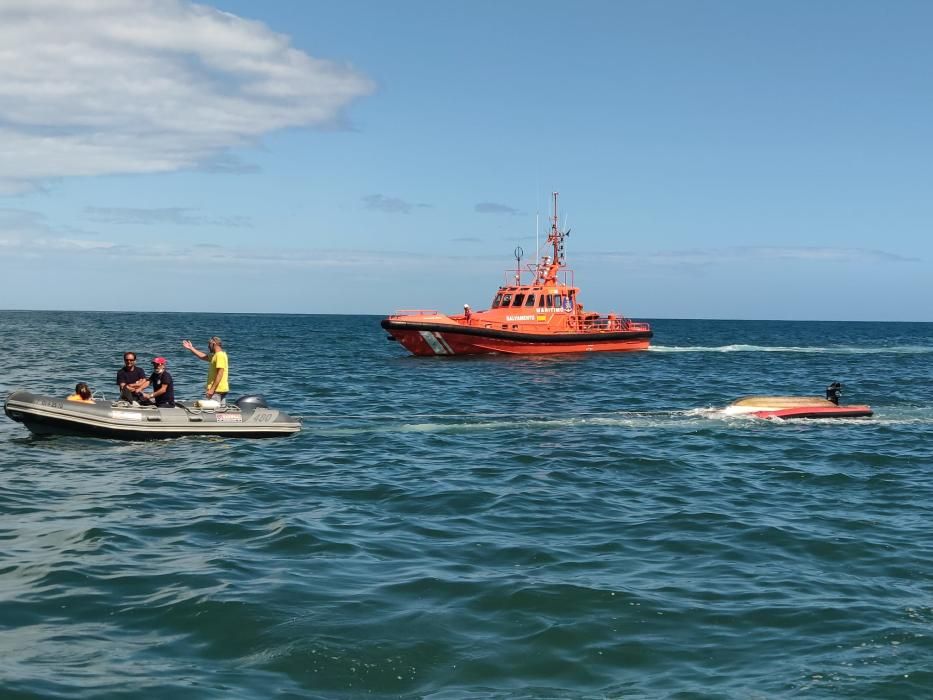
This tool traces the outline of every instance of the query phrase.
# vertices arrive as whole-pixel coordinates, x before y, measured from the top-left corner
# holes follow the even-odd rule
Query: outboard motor
[[[268,408],[268,405],[265,400],[261,395],[246,395],[237,399],[235,403],[241,410],[248,410],[246,409],[254,410],[258,408]]]

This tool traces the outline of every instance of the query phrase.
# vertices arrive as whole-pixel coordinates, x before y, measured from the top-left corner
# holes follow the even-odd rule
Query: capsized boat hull
[[[653,333],[649,330],[590,332],[535,333],[494,329],[450,323],[430,323],[398,320],[389,318],[381,322],[382,327],[412,354],[420,356],[442,356],[498,353],[509,354],[544,354],[604,351],[635,351],[648,349]]]
[[[128,440],[147,440],[173,438],[195,435],[252,438],[276,437],[298,433],[301,428],[300,420],[274,408],[246,405],[242,409],[234,404],[216,409],[200,409],[180,404],[174,408],[159,408],[152,406],[130,406],[123,402],[102,401],[92,404],[33,394],[25,391],[16,391],[9,395],[4,404],[4,413],[13,420],[22,423],[33,433],[39,435],[69,435]]]
[[[750,396],[738,400],[727,406],[724,412],[728,415],[742,415],[760,418],[777,418],[781,419],[796,418],[818,419],[823,418],[846,418],[871,417],[874,413],[868,405],[837,405],[824,398],[808,396]]]

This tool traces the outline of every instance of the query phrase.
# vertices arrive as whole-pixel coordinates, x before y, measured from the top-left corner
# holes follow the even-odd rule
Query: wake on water
[[[922,354],[933,353],[933,347],[927,346],[907,346],[875,347],[869,348],[854,346],[800,347],[796,346],[764,346],[741,344],[731,344],[720,346],[650,346],[647,352],[672,353],[703,352],[714,353],[757,352],[828,354],[863,355],[892,354]]]
[[[397,416],[393,415],[319,416],[305,418],[305,429],[328,435],[344,435],[385,432],[400,433],[421,433],[462,432],[525,429],[529,430],[578,429],[594,426],[646,429],[685,429],[710,427],[711,422],[737,427],[766,423],[781,425],[846,424],[880,425],[884,426],[933,425],[933,408],[892,407],[877,409],[874,418],[824,418],[817,421],[802,418],[782,419],[726,414],[723,407],[710,407],[664,411],[640,411],[605,413],[587,413],[544,420],[538,416],[478,414]],[[352,427],[331,425],[332,420],[355,420],[359,423]]]

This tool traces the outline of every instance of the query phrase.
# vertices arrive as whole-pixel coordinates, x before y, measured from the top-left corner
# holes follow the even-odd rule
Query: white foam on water
[[[511,414],[506,416],[492,416],[487,414],[447,416],[430,416],[431,420],[418,421],[429,416],[414,416],[409,419],[397,416],[373,416],[368,420],[360,418],[357,426],[349,427],[318,423],[317,425],[305,423],[305,429],[311,429],[320,434],[343,435],[384,432],[403,433],[423,433],[526,429],[530,431],[580,428],[588,426],[612,426],[632,428],[659,428],[682,427],[692,421],[700,425],[706,413],[715,409],[693,409],[686,411],[662,411],[594,413],[552,419]]]
[[[731,344],[720,346],[651,346],[647,351],[662,353],[688,353],[703,352],[710,353],[765,352],[818,354],[835,354],[858,355],[887,354],[922,354],[933,353],[933,347],[927,346],[902,346],[880,347],[840,346],[819,347],[811,346],[766,346],[742,344]]]
[[[305,429],[321,434],[336,435],[368,434],[381,432],[400,433],[435,433],[525,429],[529,431],[584,428],[588,426],[603,426],[644,429],[664,429],[708,426],[711,420],[726,425],[748,425],[763,421],[780,424],[812,424],[817,423],[896,426],[909,425],[925,426],[933,425],[933,409],[892,407],[875,410],[875,417],[843,417],[814,419],[800,418],[762,418],[747,414],[729,414],[724,407],[707,406],[681,410],[651,411],[624,411],[609,413],[589,413],[550,419],[535,416],[476,414],[420,416],[357,416],[357,425],[350,427],[335,425],[329,421],[314,422],[312,417],[305,425]]]

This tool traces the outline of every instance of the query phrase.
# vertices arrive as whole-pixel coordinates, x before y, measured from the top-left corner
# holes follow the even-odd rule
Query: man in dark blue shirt
[[[152,393],[145,396],[143,402],[147,405],[155,404],[158,408],[169,408],[175,406],[174,393],[174,385],[172,376],[165,368],[167,360],[163,357],[156,357],[152,362],[154,371],[150,376],[148,380],[153,389]]]
[[[143,391],[149,384],[144,371],[136,365],[136,353],[128,351],[124,353],[124,359],[125,365],[117,373],[117,381],[120,391],[120,398],[126,401],[141,401],[143,398]]]

